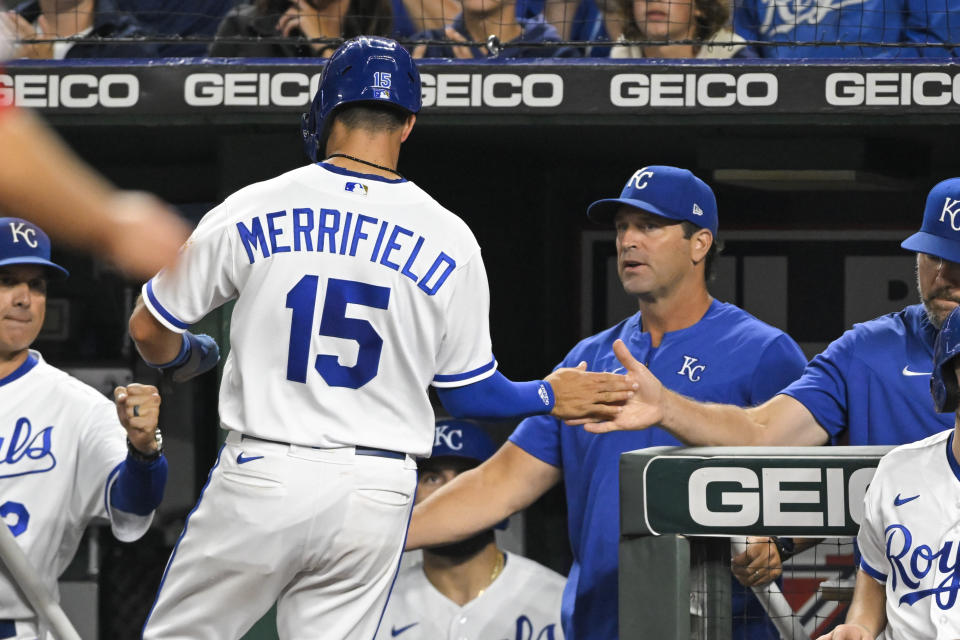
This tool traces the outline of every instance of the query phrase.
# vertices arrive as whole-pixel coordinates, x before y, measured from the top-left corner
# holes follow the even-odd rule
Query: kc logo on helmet
[[[9,226],[11,230],[11,235],[13,243],[15,244],[19,243],[21,238],[22,238],[24,242],[32,248],[36,248],[39,244],[36,240],[36,230],[31,227],[26,227],[26,224],[22,222],[18,223],[10,222]]]
[[[960,210],[955,208],[960,204],[960,200],[950,198],[949,196],[945,198],[945,202],[939,219],[940,223],[945,221],[945,216],[949,214],[950,220],[950,227],[955,231],[960,231],[960,226],[957,225],[956,217]]]
[[[462,429],[451,429],[446,425],[441,425],[436,427],[435,432],[435,437],[434,448],[442,444],[451,450],[458,451],[463,448],[462,435]]]
[[[633,185],[638,190],[644,189],[648,184],[648,179],[654,177],[654,172],[649,170],[645,167],[636,171],[628,182],[628,185]]]

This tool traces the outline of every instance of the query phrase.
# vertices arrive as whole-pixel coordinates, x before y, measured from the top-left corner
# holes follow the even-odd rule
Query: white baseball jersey
[[[862,555],[861,568],[885,585],[887,626],[881,637],[890,640],[921,638],[953,640],[960,636],[960,468],[951,452],[954,430],[950,429],[920,441],[896,448],[882,458],[864,499],[865,513],[857,541]]]
[[[540,640],[562,640],[561,617],[561,602],[565,578],[552,570],[521,556],[507,554],[506,562],[502,573],[482,594],[462,607],[447,598],[428,581],[421,564],[413,565],[400,573],[395,584],[377,635],[377,640]]]
[[[57,595],[57,579],[72,560],[86,525],[93,517],[109,517],[114,535],[122,541],[136,540],[148,529],[153,516],[137,516],[112,509],[107,498],[118,466],[127,456],[126,433],[119,422],[114,404],[94,389],[43,361],[39,353],[31,351],[27,361],[13,373],[0,380],[0,516],[13,533],[48,590]],[[0,576],[0,619],[31,619],[35,615],[4,572]]]
[[[432,448],[434,419],[426,386],[459,386],[480,380],[495,372],[488,327],[489,297],[487,279],[476,240],[466,224],[410,182],[357,173],[324,163],[303,167],[236,192],[205,216],[184,248],[177,267],[160,273],[144,286],[143,297],[148,308],[169,330],[182,331],[215,308],[236,298],[230,329],[231,351],[225,363],[220,393],[222,427],[261,438],[309,446],[331,447],[359,445],[427,456]]]

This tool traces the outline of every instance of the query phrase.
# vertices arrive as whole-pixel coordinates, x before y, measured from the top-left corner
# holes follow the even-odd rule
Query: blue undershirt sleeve
[[[766,346],[755,368],[751,386],[751,404],[756,405],[762,404],[787,387],[803,374],[807,361],[802,351],[795,341],[788,334],[781,333]]]
[[[444,387],[436,389],[438,397],[443,405],[452,416],[458,418],[491,419],[509,419],[549,413],[554,408],[554,395],[550,384],[542,380],[523,382],[513,382],[497,371],[490,376],[471,384],[457,387]]]
[[[138,461],[129,456],[115,468],[111,475],[116,475],[110,494],[110,506],[124,512],[142,516],[149,515],[161,503],[167,478],[168,467],[166,457],[161,455],[158,459],[148,463]]]

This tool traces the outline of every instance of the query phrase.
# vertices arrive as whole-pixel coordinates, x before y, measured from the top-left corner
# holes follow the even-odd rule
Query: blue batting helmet
[[[329,117],[338,107],[350,103],[364,102],[391,105],[408,114],[417,114],[421,107],[421,83],[419,73],[411,56],[400,44],[388,38],[369,36],[358,36],[341,45],[326,64],[310,111],[302,115],[301,126],[305,150],[311,161],[316,162],[324,144]]]
[[[437,420],[435,427],[435,437],[434,444],[431,454],[431,458],[444,457],[460,457],[482,462],[491,457],[496,451],[496,446],[490,436],[480,427],[474,423],[462,420]]]
[[[930,380],[931,391],[937,411],[941,413],[955,412],[960,404],[960,393],[954,368],[951,362],[960,352],[960,306],[951,312],[945,321],[937,337],[934,348],[933,372]]]

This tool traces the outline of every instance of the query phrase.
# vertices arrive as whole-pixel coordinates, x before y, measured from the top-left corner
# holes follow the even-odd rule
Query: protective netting
[[[200,56],[249,57],[327,57],[343,39],[362,34],[391,36],[407,44],[417,56],[465,58],[507,57],[718,58],[898,58],[952,57],[960,41],[960,0],[607,0],[249,0],[62,0],[49,2],[0,0],[11,12],[0,16],[0,31],[10,32],[16,58],[120,58]]]
[[[781,565],[774,563],[758,568],[752,564],[748,576],[756,576],[757,584],[744,588],[727,569],[722,577],[730,582],[730,605],[718,602],[717,578],[704,570],[711,557],[708,547],[722,547],[728,543],[722,538],[693,542],[691,557],[691,637],[703,640],[718,640],[722,638],[762,638],[796,640],[819,637],[843,622],[855,582],[856,572],[853,543],[851,539],[828,538],[799,553]],[[761,547],[758,557],[767,552],[767,542],[752,542],[748,545]],[[732,551],[735,560],[739,548],[734,543]]]

